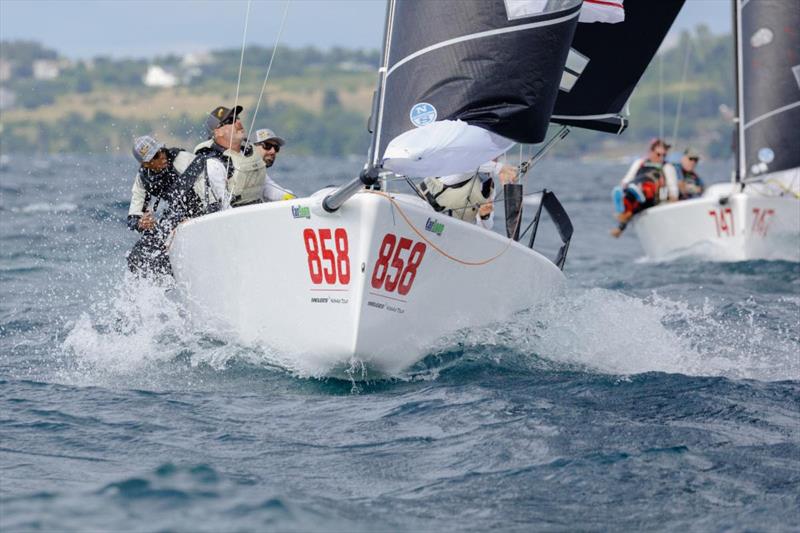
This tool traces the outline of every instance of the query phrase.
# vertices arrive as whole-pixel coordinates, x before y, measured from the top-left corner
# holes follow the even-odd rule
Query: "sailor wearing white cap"
[[[152,211],[146,211],[151,198],[166,200],[170,205],[171,210],[180,216],[195,216],[203,212],[199,195],[203,187],[203,182],[199,177],[200,169],[193,168],[193,172],[185,172],[194,159],[194,155],[179,148],[168,148],[151,136],[145,135],[135,139],[131,153],[140,165],[132,190],[132,195],[128,215],[128,224],[130,228],[141,232],[151,230],[156,226]]]
[[[173,228],[184,219],[202,215],[206,211],[202,201],[204,186],[204,167],[201,162],[194,163],[195,155],[179,148],[168,148],[151,136],[142,136],[135,139],[132,150],[133,156],[140,165],[132,190],[128,218],[128,227],[143,234],[127,256],[129,269],[134,273],[148,275],[152,273],[167,274],[171,271],[163,240]],[[162,199],[169,207],[160,220],[156,220],[155,212]],[[151,199],[155,199],[154,206],[150,206]]]

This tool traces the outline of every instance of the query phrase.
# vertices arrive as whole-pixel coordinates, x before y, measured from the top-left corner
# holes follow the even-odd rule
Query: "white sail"
[[[446,120],[435,122],[401,134],[391,141],[384,152],[383,167],[398,174],[417,177],[432,176],[473,171],[482,164],[506,152],[515,142],[482,128],[470,125],[460,120]]]

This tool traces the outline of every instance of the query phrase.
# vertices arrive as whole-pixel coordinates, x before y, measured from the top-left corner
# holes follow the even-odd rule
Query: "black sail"
[[[748,2],[737,1],[737,7],[740,11],[741,32],[739,36],[740,61],[740,113],[743,125],[743,149],[740,154],[742,177],[754,177],[764,174],[800,167],[800,145],[797,134],[800,123],[800,1],[790,0],[752,0]]]
[[[685,0],[624,0],[624,21],[615,24],[581,23],[577,28],[565,72],[566,89],[560,92],[553,113],[552,122],[605,132],[620,133],[628,123],[621,114],[628,100],[648,65],[657,51],[683,4]]]
[[[564,64],[578,19],[580,0],[445,0],[394,0],[389,6],[389,24],[385,54],[385,83],[378,107],[378,123],[373,156],[377,165],[383,151],[392,139],[430,120],[460,120],[516,142],[533,143],[542,141],[553,109]],[[509,5],[526,3],[546,6],[544,10],[515,17],[509,15]],[[425,120],[412,122],[412,114],[417,113]]]

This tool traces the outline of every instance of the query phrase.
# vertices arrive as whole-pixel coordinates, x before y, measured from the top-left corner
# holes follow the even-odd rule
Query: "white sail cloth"
[[[579,22],[586,23],[598,22],[609,23],[616,23],[624,21],[625,15],[623,4],[623,0],[584,0],[579,17]]]
[[[384,152],[382,163],[383,168],[401,175],[417,177],[439,176],[473,171],[482,164],[495,158],[504,153],[513,146],[514,142],[508,139],[484,129],[459,120],[445,120],[431,123],[406,132],[392,139]]]

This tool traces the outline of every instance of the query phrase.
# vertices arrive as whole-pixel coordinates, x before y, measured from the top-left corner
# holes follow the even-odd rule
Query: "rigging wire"
[[[251,0],[248,0],[247,5],[245,19],[242,42],[239,67],[237,81],[234,105],[234,111],[238,103],[243,67],[243,62],[245,50],[249,18],[251,4]],[[229,145],[233,145],[233,139],[234,129],[232,127]],[[240,119],[237,115],[234,119]]]
[[[674,144],[676,144],[678,139],[677,134],[678,133],[680,120],[685,91],[685,87],[691,50],[691,37],[688,37],[686,42],[681,83],[675,121],[671,138]]]
[[[270,74],[276,53],[284,28],[285,22],[287,17],[290,0],[287,0],[285,4],[284,10],[280,26],[272,50],[264,79],[259,96],[256,102],[256,107],[253,114],[251,125],[248,131],[247,137],[249,140],[256,123],[256,120],[260,106]]]
[[[664,139],[664,104],[663,81],[663,52],[660,52],[659,55],[659,139]]]

